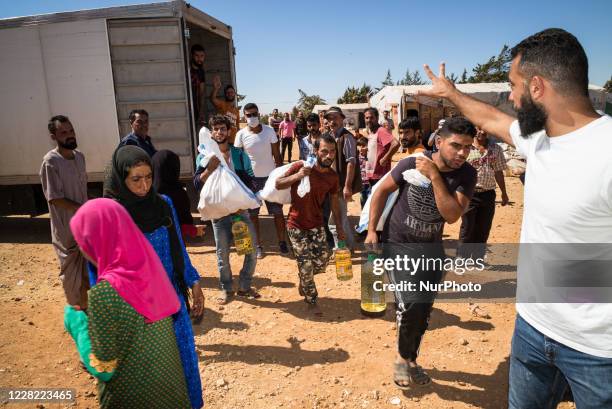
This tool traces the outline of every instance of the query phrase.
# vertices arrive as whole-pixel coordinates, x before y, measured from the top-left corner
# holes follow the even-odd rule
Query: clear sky
[[[243,0],[193,0],[192,5],[233,27],[235,45],[238,92],[247,95],[247,100],[258,104],[262,112],[268,112],[275,107],[285,111],[297,102],[299,87],[309,94],[318,94],[333,104],[347,86],[365,83],[378,87],[389,68],[394,80],[399,80],[407,69],[421,69],[423,62],[435,67],[441,61],[447,61],[447,73],[461,74],[464,68],[469,69],[498,53],[504,44],[514,45],[526,36],[549,27],[561,27],[576,35],[585,49],[590,62],[590,83],[602,86],[612,76],[612,0],[582,1],[568,0],[540,1],[535,0],[491,1],[443,1],[427,2],[410,0],[348,1],[313,0],[308,2]],[[8,17],[140,3],[145,1],[117,0],[65,0],[49,1],[21,0],[1,3],[0,17]]]

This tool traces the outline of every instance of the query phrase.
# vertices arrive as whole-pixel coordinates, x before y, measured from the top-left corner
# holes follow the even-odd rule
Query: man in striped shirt
[[[492,224],[495,211],[496,183],[500,188],[502,195],[501,205],[505,206],[509,200],[506,190],[503,172],[506,168],[506,162],[502,150],[498,144],[488,138],[486,131],[478,129],[467,160],[477,171],[477,181],[474,194],[466,211],[462,217],[462,223],[460,231],[460,247],[459,254],[464,257],[472,257],[476,258],[483,257]]]

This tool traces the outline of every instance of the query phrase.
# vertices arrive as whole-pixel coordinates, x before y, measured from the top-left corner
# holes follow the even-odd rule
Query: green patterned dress
[[[100,380],[98,385],[101,408],[173,408],[191,408],[189,400],[182,366],[177,346],[171,317],[146,325],[144,318],[122,299],[108,282],[102,281],[89,290],[89,334],[91,341],[91,352],[89,359],[91,366],[101,372],[113,372],[112,378],[106,382]]]

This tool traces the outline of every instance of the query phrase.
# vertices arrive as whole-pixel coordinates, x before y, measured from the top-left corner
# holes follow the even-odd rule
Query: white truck
[[[182,1],[167,2],[0,19],[0,142],[0,215],[15,214],[39,214],[47,211],[38,176],[43,155],[54,146],[48,135],[47,122],[52,115],[62,114],[69,117],[75,129],[79,148],[85,155],[89,183],[100,185],[104,170],[121,138],[130,132],[128,114],[133,109],[146,109],[149,114],[149,132],[156,149],[171,149],[181,157],[181,175],[186,178],[193,174],[197,141],[190,76],[190,47],[200,43],[206,50],[205,72],[207,94],[211,90],[214,76],[219,75],[223,84],[236,85],[234,57],[235,53],[231,27]],[[208,113],[213,109],[207,97]]]

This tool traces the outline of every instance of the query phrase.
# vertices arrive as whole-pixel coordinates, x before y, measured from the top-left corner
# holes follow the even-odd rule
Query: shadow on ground
[[[200,360],[206,363],[227,362],[241,362],[252,365],[257,365],[263,363],[268,363],[282,365],[288,367],[292,367],[299,366],[303,367],[318,364],[335,363],[347,361],[350,356],[348,352],[340,348],[329,348],[321,350],[303,350],[300,345],[304,341],[293,337],[287,339],[289,346],[269,346],[251,345],[211,344],[204,346],[204,356],[202,356],[202,350],[199,350],[200,356]]]
[[[425,369],[432,379],[432,383],[422,387],[415,387],[402,393],[408,398],[421,398],[426,395],[431,394],[435,394],[445,401],[450,402],[455,401],[470,404],[476,407],[484,409],[496,409],[507,407],[507,401],[509,357],[499,364],[493,374],[478,374],[456,371],[450,371],[438,369]],[[441,384],[439,381],[450,382],[454,385]],[[464,390],[463,387],[472,387],[472,390]]]
[[[41,244],[51,244],[51,239],[50,222],[49,218],[45,217],[13,216],[15,217],[0,217],[0,243]]]

